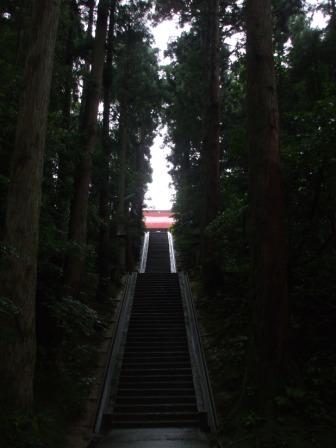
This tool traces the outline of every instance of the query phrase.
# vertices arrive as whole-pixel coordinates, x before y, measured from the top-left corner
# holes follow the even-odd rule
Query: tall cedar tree
[[[118,191],[117,220],[117,234],[120,238],[119,253],[119,267],[122,273],[126,271],[127,259],[127,244],[126,239],[128,220],[128,213],[125,200],[127,184],[127,156],[129,144],[128,121],[128,116],[127,101],[124,95],[121,99],[120,110],[120,126],[119,130],[120,134],[120,145],[119,168]]]
[[[201,221],[202,227],[201,243],[203,274],[206,288],[208,288],[214,285],[214,276],[216,272],[216,267],[211,264],[211,243],[206,235],[206,227],[217,215],[219,208],[219,169],[220,147],[219,143],[220,123],[219,82],[219,50],[220,46],[219,29],[219,0],[209,0],[205,5],[206,19],[204,23],[204,41],[203,45],[204,49],[205,76],[206,80],[205,101],[203,121],[203,133],[202,152],[201,156],[202,164],[203,204]]]
[[[113,0],[111,5],[110,12],[109,26],[107,47],[106,60],[104,70],[103,83],[104,95],[103,99],[104,103],[102,134],[103,158],[102,178],[100,186],[99,199],[99,212],[100,222],[98,250],[98,269],[99,275],[98,298],[103,298],[105,294],[107,286],[109,282],[110,273],[109,250],[110,245],[109,206],[109,163],[111,151],[110,126],[111,89],[112,85],[112,68],[113,46],[116,5],[116,0]]]
[[[84,251],[87,235],[87,225],[88,203],[92,166],[92,154],[94,149],[96,138],[96,129],[98,108],[102,84],[108,16],[109,10],[110,0],[100,0],[98,8],[96,32],[93,49],[92,62],[92,68],[89,81],[86,85],[88,90],[87,92],[83,92],[84,110],[81,119],[80,127],[82,151],[81,158],[76,170],[74,190],[74,196],[72,201],[69,228],[69,240],[73,246],[66,262],[64,276],[66,289],[72,296],[76,297],[79,293],[80,283],[84,260],[85,260]]]
[[[248,118],[249,160],[249,194],[251,237],[252,275],[252,290],[255,302],[254,346],[252,371],[260,391],[261,405],[271,392],[275,381],[281,374],[286,357],[288,318],[287,259],[287,244],[285,232],[285,212],[282,173],[281,174],[279,147],[279,119],[273,54],[271,0],[247,0],[247,96]]]
[[[56,38],[60,7],[60,0],[35,0],[33,8],[31,41],[25,65],[21,103],[19,108],[15,143],[12,160],[10,183],[7,202],[4,242],[5,257],[2,263],[0,277],[0,296],[9,303],[13,313],[3,316],[2,324],[6,338],[1,341],[0,369],[2,404],[10,404],[23,412],[31,410],[33,399],[33,386],[36,352],[35,319],[35,307],[37,260],[39,236],[39,221],[41,202],[41,189],[48,108]]]
[[[204,166],[204,214],[203,219],[205,225],[209,224],[217,215],[219,207],[219,157],[220,153],[219,140],[219,114],[220,110],[219,101],[219,50],[220,46],[219,31],[219,0],[209,0],[206,4],[206,9],[205,40],[204,44],[206,55],[205,59],[206,65],[206,94],[205,103],[203,144],[202,153],[202,159]]]
[[[65,32],[65,49],[63,57],[64,69],[62,96],[62,125],[66,135],[71,131],[71,121],[72,99],[75,82],[73,70],[75,58],[75,48],[76,26],[79,21],[78,17],[79,13],[76,1],[73,0],[64,5],[62,13],[66,12],[69,16]],[[59,211],[57,218],[57,226],[64,234],[67,230],[68,224],[66,217],[69,217],[70,200],[68,191],[69,187],[67,178],[71,178],[71,146],[67,137],[65,140],[65,148],[64,153],[60,152],[59,157],[57,176],[57,208]],[[90,23],[88,29],[90,28]],[[92,24],[91,31],[92,33]]]

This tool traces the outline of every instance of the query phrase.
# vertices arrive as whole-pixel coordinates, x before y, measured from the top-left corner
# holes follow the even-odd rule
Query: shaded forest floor
[[[249,334],[249,305],[246,292],[240,285],[249,283],[244,280],[237,279],[226,284],[225,292],[210,300],[199,300],[198,305],[215,400],[220,423],[218,436],[222,447],[247,448],[255,447],[272,448],[282,447],[295,448],[331,448],[335,446],[336,434],[336,354],[333,348],[333,326],[336,319],[336,308],[329,302],[325,302],[322,308],[320,300],[318,306],[316,296],[304,296],[293,292],[291,298],[293,306],[291,335],[289,373],[286,383],[273,399],[274,416],[269,423],[252,407],[236,406],[243,389]],[[253,390],[247,392],[253,395]]]
[[[35,401],[34,414],[28,417],[17,414],[13,415],[6,413],[1,418],[0,446],[8,448],[57,448],[69,446],[74,447],[74,442],[78,428],[85,430],[82,426],[90,419],[90,427],[86,428],[86,433],[92,435],[92,420],[97,404],[97,398],[92,400],[100,380],[99,376],[104,369],[106,354],[103,350],[108,344],[105,333],[110,332],[111,324],[119,298],[112,299],[120,295],[120,285],[111,288],[108,299],[103,303],[98,303],[95,296],[95,281],[86,289],[89,293],[82,297],[82,305],[72,300],[55,303],[53,308],[47,311],[43,308],[43,312],[46,317],[43,327],[39,329],[39,337],[41,342],[38,347],[35,384]]]
[[[300,288],[293,288],[291,296],[292,307],[291,354],[288,378],[282,389],[273,399],[275,412],[271,427],[253,408],[236,406],[243,388],[249,333],[250,310],[247,289],[243,286],[248,284],[248,280],[239,276],[226,278],[225,292],[206,300],[199,299],[197,305],[200,316],[204,341],[220,425],[217,437],[223,448],[287,448],[333,448],[336,437],[336,357],[333,334],[336,310],[331,301],[317,297],[316,293],[310,294]],[[36,399],[35,414],[29,418],[18,415],[3,417],[0,445],[9,448],[56,448],[73,445],[67,443],[68,436],[82,418],[97,380],[96,376],[100,353],[106,331],[117,303],[111,298],[103,304],[98,304],[94,295],[95,281],[86,288],[88,293],[81,298],[86,306],[78,308],[75,303],[56,304],[56,309],[49,310],[51,321],[46,320],[44,329],[40,329],[39,339],[48,341],[48,346],[40,342],[36,380]],[[110,292],[109,297],[116,297],[119,289],[115,287]],[[71,320],[64,318],[72,306]],[[193,287],[196,297],[198,284],[194,282]]]

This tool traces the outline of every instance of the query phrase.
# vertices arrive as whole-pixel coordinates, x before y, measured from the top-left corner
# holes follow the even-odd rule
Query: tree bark
[[[213,243],[206,234],[206,228],[217,215],[219,210],[220,191],[219,172],[220,146],[219,142],[220,124],[219,83],[219,49],[220,45],[219,32],[219,0],[209,0],[206,4],[205,10],[207,19],[205,23],[205,56],[204,60],[205,66],[205,74],[207,81],[205,94],[206,100],[203,121],[203,138],[201,159],[202,165],[203,204],[201,222],[201,258],[203,278],[204,285],[206,290],[211,293],[216,284],[215,277],[217,276],[218,270],[212,256],[212,247]]]
[[[119,239],[119,265],[121,272],[126,272],[126,257],[127,243],[126,239],[127,235],[127,215],[125,199],[126,197],[126,177],[127,163],[128,141],[128,128],[127,107],[124,99],[121,100],[120,123],[120,143],[119,166],[118,194],[117,215],[117,235]]]
[[[143,126],[140,124],[138,132],[139,137],[135,147],[135,156],[133,162],[134,176],[135,174],[134,186],[132,191],[133,195],[131,199],[131,208],[129,214],[128,241],[128,246],[127,267],[128,271],[132,271],[140,255],[140,247],[141,237],[143,230],[143,225],[142,221],[143,215],[144,189],[145,167],[145,132]]]
[[[75,83],[73,73],[74,51],[75,34],[74,29],[78,18],[77,4],[73,1],[65,5],[64,8],[68,8],[68,13],[70,18],[66,32],[66,45],[64,57],[64,75],[62,101],[62,126],[65,133],[65,150],[58,153],[59,161],[57,175],[57,197],[56,201],[58,212],[56,225],[65,235],[68,227],[70,205],[71,189],[70,185],[72,180],[71,147],[69,143],[69,136],[71,128],[71,118],[72,96]]]
[[[22,411],[31,411],[33,399],[33,385],[36,353],[35,316],[36,277],[39,234],[39,220],[41,201],[41,190],[48,107],[57,29],[60,7],[60,0],[35,0],[33,13],[31,41],[24,72],[24,87],[20,103],[11,171],[11,180],[7,199],[6,226],[4,240],[5,256],[2,262],[0,277],[0,296],[11,303],[12,311],[1,324],[4,336],[1,340],[0,368],[2,403],[8,403],[16,409]]]
[[[259,396],[262,400],[269,395],[274,384],[285,366],[287,346],[288,324],[287,257],[287,244],[285,228],[285,212],[283,182],[280,163],[279,142],[279,122],[273,52],[271,4],[270,0],[247,0],[247,86],[249,161],[249,180],[250,236],[252,271],[252,289],[255,307],[254,340],[252,367],[252,374],[259,387]]]
[[[82,123],[85,112],[87,105],[87,96],[89,92],[90,69],[92,62],[92,54],[88,51],[85,59],[83,81],[83,88],[81,100],[80,115],[80,123]],[[87,6],[88,10],[88,15],[86,35],[87,40],[88,44],[91,41],[92,37],[94,21],[94,12],[96,1],[94,0],[88,0]]]
[[[100,95],[104,62],[107,23],[110,0],[100,0],[98,7],[98,12],[95,41],[94,41],[91,76],[87,85],[88,91],[86,96],[84,91],[83,96],[86,100],[80,128],[82,147],[82,157],[76,170],[74,190],[74,196],[72,201],[69,228],[69,240],[72,244],[71,252],[68,256],[64,275],[67,292],[76,297],[79,292],[82,271],[85,258],[85,249],[87,234],[87,221],[89,190],[91,178],[92,160],[92,154],[95,144],[97,117]]]
[[[112,63],[116,2],[116,0],[113,0],[111,5],[110,12],[108,39],[105,67],[103,80],[104,84],[104,104],[102,134],[103,158],[103,164],[101,177],[99,204],[99,212],[100,222],[98,251],[98,270],[99,274],[98,299],[103,299],[106,294],[106,289],[110,279],[110,262],[109,249],[110,245],[109,214],[109,210],[110,206],[109,201],[109,179],[111,147],[110,130],[109,132],[110,120],[111,92],[112,80]]]
[[[87,2],[88,12],[88,21],[87,34],[88,38],[90,38],[92,37],[93,27],[94,16],[94,12],[96,1],[94,0],[90,0]],[[88,61],[87,59],[86,64]]]
[[[204,183],[204,206],[203,225],[206,226],[216,217],[219,207],[219,167],[220,149],[219,140],[220,124],[219,85],[219,0],[210,0],[207,4],[208,21],[206,35],[207,69],[207,99],[204,120],[204,130],[202,154],[202,158],[204,174],[203,185]]]

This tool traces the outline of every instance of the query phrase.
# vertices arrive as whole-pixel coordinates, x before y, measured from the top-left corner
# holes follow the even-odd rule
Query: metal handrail
[[[175,256],[174,248],[173,239],[172,235],[170,231],[167,231],[168,240],[169,246],[169,251],[170,263],[171,273],[175,273],[177,272]]]
[[[149,232],[145,232],[144,237],[142,250],[140,267],[139,271],[140,273],[144,273],[146,268],[147,259],[149,240]]]
[[[179,275],[179,280],[182,298],[183,299],[186,315],[187,332],[192,363],[195,387],[197,394],[199,411],[207,413],[207,420],[210,431],[213,432],[217,431],[218,423],[215,405],[208,371],[206,363],[206,359],[198,324],[197,313],[193,299],[188,275],[182,271]]]
[[[113,384],[117,387],[117,378],[120,371],[123,354],[125,340],[127,335],[128,325],[130,317],[130,313],[132,306],[137,273],[128,274],[122,298],[118,307],[116,320],[109,349],[108,360],[105,369],[103,383],[98,403],[94,427],[94,433],[99,433],[101,428],[104,413],[111,399]]]

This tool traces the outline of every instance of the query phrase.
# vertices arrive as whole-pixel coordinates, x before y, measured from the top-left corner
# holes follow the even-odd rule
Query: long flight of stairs
[[[169,250],[168,237],[167,232],[161,231],[155,232],[150,232],[149,237],[148,252],[147,254],[146,273],[171,273],[170,262]]]
[[[167,232],[154,232],[150,234],[146,270],[144,274],[138,274],[135,291],[117,394],[112,413],[105,416],[105,428],[108,419],[108,426],[114,428],[185,427],[203,427],[204,415],[198,412],[187,339],[183,308],[178,278],[178,274],[170,273],[169,250]]]

